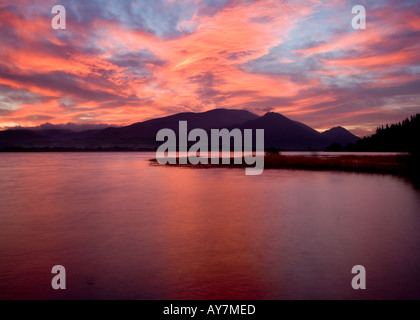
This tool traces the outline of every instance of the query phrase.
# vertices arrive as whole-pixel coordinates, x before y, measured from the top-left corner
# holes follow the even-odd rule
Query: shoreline
[[[79,153],[88,152],[133,152],[156,153],[158,149],[154,148],[135,148],[125,147],[87,148],[69,147],[71,148],[63,147],[47,147],[43,148],[19,147],[6,147],[4,148],[0,148],[0,153],[46,153],[69,152],[81,152]],[[278,152],[284,156],[320,157],[327,156],[335,157],[350,156],[362,156],[368,154],[367,156],[386,156],[409,155],[409,153],[400,152],[378,151],[352,151],[348,152],[344,151],[309,150],[308,150],[283,150]]]
[[[398,176],[416,180],[419,181],[418,166],[415,158],[409,155],[356,155],[358,154],[331,157],[319,155],[309,156],[287,155],[280,155],[267,154],[264,160],[264,170],[271,170],[281,169],[290,170],[323,171],[377,174],[386,174]],[[195,165],[189,164],[184,165],[180,164],[172,165],[168,164],[164,166],[169,166],[197,169],[226,168],[244,168],[249,167],[244,163],[239,165],[233,164],[233,158],[230,158],[232,164],[218,164],[220,165],[204,164]],[[159,165],[156,158],[150,160],[152,165]]]
[[[264,159],[264,170],[282,169],[293,170],[344,172],[355,173],[382,174],[386,174],[398,176],[410,179],[420,186],[420,175],[419,156],[406,153],[384,152],[373,152],[369,156],[365,152],[351,152],[343,155],[342,152],[326,152],[330,155],[323,155],[324,151],[289,151],[292,152],[305,152],[313,154],[297,155],[291,155],[287,154],[288,150],[278,154],[266,152]],[[156,150],[145,148],[125,148],[121,147],[107,148],[63,148],[8,148],[0,149],[0,154],[25,153],[109,153],[116,152],[139,153],[154,153]],[[230,159],[232,164],[226,164],[212,165],[209,158],[209,164],[200,164],[196,165],[188,164],[176,164],[172,165],[168,164],[166,166],[182,167],[196,169],[229,168],[233,169],[238,168],[248,168],[245,162],[239,165],[233,164],[233,157]],[[151,165],[159,165],[156,159],[150,159]]]
[[[95,152],[99,153],[104,152],[156,152],[156,149],[138,148],[125,148],[121,147],[107,148],[68,148],[54,147],[52,148],[48,147],[46,148],[6,148],[0,149],[0,154],[3,153],[61,153],[59,152],[66,153],[71,152],[80,153],[84,153],[84,152],[88,153]]]

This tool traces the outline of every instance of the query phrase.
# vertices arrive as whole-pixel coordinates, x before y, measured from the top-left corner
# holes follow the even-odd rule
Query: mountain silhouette
[[[60,124],[56,125],[49,123],[45,123],[39,126],[33,127],[28,127],[26,128],[22,127],[18,127],[10,128],[10,130],[27,130],[34,131],[57,130],[65,130],[75,132],[80,132],[93,130],[104,129],[110,127],[111,127],[111,125],[103,124],[77,124],[69,122],[70,123],[64,124]]]
[[[218,129],[235,126],[247,121],[258,118],[258,116],[248,111],[242,110],[237,110],[218,109],[202,113],[182,113],[162,118],[154,119],[120,128],[108,128],[98,132],[88,139],[91,145],[98,144],[102,146],[109,147],[114,145],[118,145],[124,147],[132,146],[141,143],[143,147],[152,147],[157,147],[156,136],[159,130],[164,129],[169,129],[174,130],[177,134],[179,127],[179,121],[187,121],[189,130],[200,128],[208,131],[212,129]]]
[[[322,150],[329,146],[332,142],[328,138],[324,137],[317,131],[309,127],[302,123],[291,120],[281,114],[275,113],[268,113],[260,118],[243,123],[239,128],[242,129],[265,129],[265,148],[279,148],[283,150],[308,150],[313,149]]]
[[[328,139],[328,140],[341,145],[345,147],[349,144],[354,144],[356,143],[361,139],[342,127],[336,127],[322,133],[323,137]]]
[[[8,130],[0,132],[0,148],[9,147],[15,147],[20,146],[25,147],[38,145],[42,143],[45,139],[43,136],[33,131],[22,129],[18,130]]]
[[[41,130],[14,129],[0,132],[0,149],[9,148],[64,148],[87,149],[111,149],[115,148],[134,149],[156,149],[161,143],[156,141],[156,135],[160,129],[171,129],[178,133],[179,121],[187,121],[189,130],[200,128],[206,130],[227,128],[228,129],[238,128],[242,130],[247,129],[265,129],[265,148],[273,147],[285,150],[322,150],[334,143],[343,143],[349,140],[354,141],[356,137],[343,128],[335,128],[323,134],[302,123],[294,121],[278,113],[268,113],[261,117],[245,110],[218,109],[201,113],[187,112],[150,120],[123,127],[113,127],[77,132],[66,129],[60,129],[56,126],[46,126]]]

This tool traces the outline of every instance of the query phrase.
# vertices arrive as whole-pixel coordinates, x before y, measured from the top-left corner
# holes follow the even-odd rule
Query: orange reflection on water
[[[292,299],[381,298],[420,298],[420,274],[419,193],[408,184],[393,177],[374,175],[268,170],[258,177],[245,176],[242,169],[196,169],[150,166],[148,160],[154,155],[133,153],[99,154],[1,154],[0,171],[0,219],[0,298],[53,299]],[[361,297],[351,289],[351,268],[360,263],[368,269],[370,290]],[[65,266],[68,274],[68,290],[58,293],[51,290],[51,267],[58,264]]]

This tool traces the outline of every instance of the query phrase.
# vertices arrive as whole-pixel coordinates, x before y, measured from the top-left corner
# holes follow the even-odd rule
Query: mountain
[[[75,132],[80,132],[94,130],[99,130],[107,128],[112,126],[105,124],[78,124],[72,123],[68,122],[70,123],[57,125],[46,123],[36,127],[26,127],[28,128],[18,127],[11,128],[8,130],[26,130],[34,131],[57,130],[63,130]]]
[[[37,130],[17,129],[13,129],[0,132],[0,149],[9,148],[83,148],[87,147],[86,140],[95,133],[99,131],[95,130],[91,131],[76,132],[69,130],[51,129]]]
[[[11,146],[20,146],[31,147],[43,142],[43,137],[37,133],[33,131],[27,130],[21,130],[8,130],[0,132],[0,148]]]
[[[309,127],[302,123],[291,120],[281,114],[275,113],[268,113],[262,117],[246,122],[239,126],[240,129],[265,129],[265,148],[279,148],[283,150],[304,151],[313,149],[322,150],[332,143],[331,141],[324,137],[317,131]]]
[[[124,127],[110,127],[103,129],[99,129],[77,132],[67,129],[71,126],[64,126],[65,129],[57,129],[61,127],[47,124],[35,129],[14,128],[9,130],[0,132],[0,148],[102,148],[138,148],[155,149],[159,144],[156,140],[156,136],[158,131],[165,128],[171,129],[178,133],[179,121],[187,121],[189,129],[201,128],[205,130],[216,129],[231,127],[250,120],[258,118],[258,116],[246,110],[236,110],[218,109],[200,113],[181,113],[162,118],[154,119]]]
[[[159,130],[164,129],[169,129],[174,130],[177,134],[179,127],[179,121],[187,121],[189,130],[200,128],[205,130],[218,129],[235,126],[247,121],[258,118],[258,116],[246,110],[237,110],[217,109],[201,113],[182,113],[162,118],[155,119],[131,125],[127,127],[117,128],[108,128],[98,132],[87,140],[91,146],[99,145],[107,147],[117,145],[125,147],[141,144],[144,148],[153,148],[157,147],[156,136]]]
[[[360,138],[356,136],[349,131],[342,127],[336,127],[322,133],[322,136],[327,139],[333,143],[339,144],[345,147],[349,144],[353,144],[357,143],[360,139]]]
[[[206,130],[227,128],[231,129],[238,128],[242,130],[249,129],[265,129],[265,148],[275,147],[284,150],[323,150],[334,142],[341,143],[356,138],[351,133],[344,129],[335,128],[326,133],[322,134],[306,125],[292,120],[278,113],[268,113],[261,117],[244,110],[238,110],[216,109],[211,111],[200,113],[182,113],[137,123],[124,127],[109,127],[104,129],[88,126],[93,130],[79,131],[69,130],[75,126],[66,125],[62,126],[46,125],[39,127],[35,130],[31,130],[15,128],[11,130],[0,132],[0,149],[9,148],[65,148],[88,149],[112,149],[116,148],[133,149],[155,149],[161,144],[155,140],[158,131],[165,128],[174,130],[178,134],[179,121],[187,121],[189,130],[200,128]]]

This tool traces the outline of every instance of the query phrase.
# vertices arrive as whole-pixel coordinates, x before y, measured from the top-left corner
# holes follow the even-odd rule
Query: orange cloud
[[[419,79],[415,69],[420,63],[419,44],[415,39],[420,28],[420,16],[413,8],[384,1],[384,5],[368,10],[368,30],[352,31],[350,25],[352,16],[346,2],[341,0],[327,1],[305,0],[291,1],[271,0],[249,1],[225,1],[218,7],[208,7],[204,1],[194,0],[177,1],[161,0],[159,9],[168,16],[177,4],[177,11],[169,19],[150,26],[136,25],[125,15],[110,14],[115,7],[103,13],[93,0],[91,11],[83,15],[76,2],[68,2],[68,30],[56,32],[51,27],[48,1],[39,1],[37,5],[21,0],[17,0],[14,6],[0,7],[0,30],[4,43],[0,48],[0,85],[11,90],[25,90],[42,98],[32,104],[26,101],[15,108],[5,107],[8,112],[0,113],[0,127],[17,122],[23,126],[40,124],[46,116],[54,123],[79,122],[103,122],[117,124],[127,124],[186,110],[203,111],[215,108],[244,107],[260,114],[267,110],[276,110],[318,127],[324,127],[332,123],[325,118],[341,119],[375,113],[378,108],[387,106],[387,93],[381,91],[381,97],[376,93],[380,88],[400,86],[401,93],[409,91],[410,101],[418,101],[419,97],[411,93],[411,84]],[[358,90],[375,102],[354,111],[347,101],[353,92]],[[147,19],[140,19],[143,24],[157,19],[151,10]],[[173,19],[172,32],[157,29],[166,27]],[[130,10],[140,10],[140,3],[134,3]],[[62,98],[72,102],[63,106]]]

